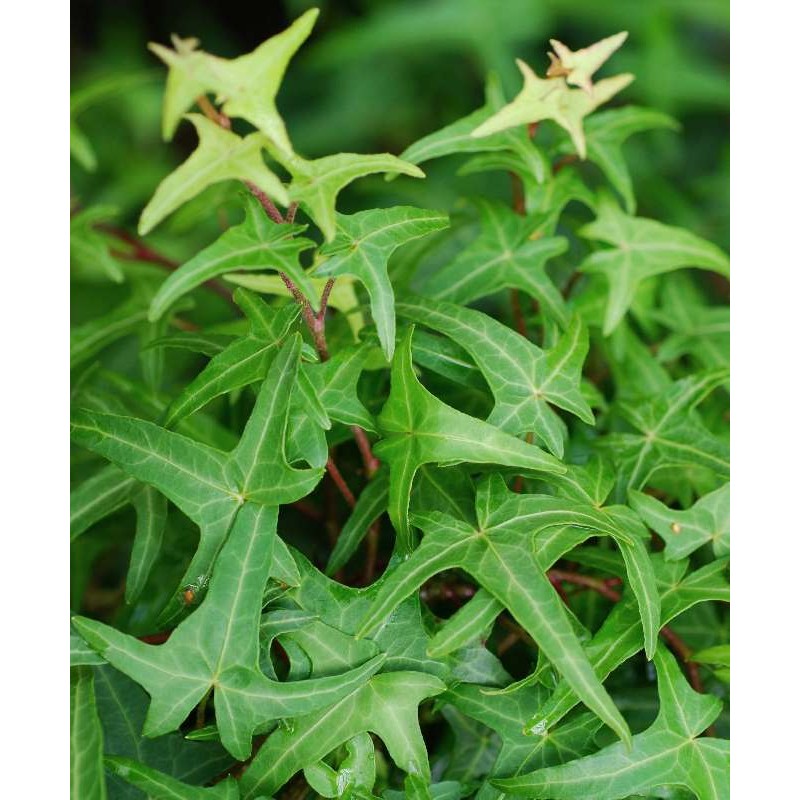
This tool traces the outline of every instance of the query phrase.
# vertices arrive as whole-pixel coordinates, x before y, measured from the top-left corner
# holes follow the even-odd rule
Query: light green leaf
[[[391,758],[405,772],[429,778],[430,774],[426,747],[419,729],[417,707],[422,700],[440,693],[446,688],[438,678],[421,673],[400,671],[375,676],[359,689],[323,710],[294,720],[291,729],[277,729],[265,742],[240,780],[244,800],[273,794],[304,766],[320,760],[342,742],[364,732],[373,732],[384,742]]]
[[[363,283],[369,295],[372,315],[384,353],[388,361],[392,359],[395,342],[394,294],[388,274],[389,258],[396,249],[406,243],[446,228],[450,222],[446,214],[403,206],[393,208],[368,210],[352,215],[336,214],[337,234],[335,240],[322,248],[321,255],[329,257],[316,270],[316,274],[322,276],[353,276]]]
[[[139,598],[161,551],[161,547],[167,516],[167,499],[151,486],[145,486],[133,496],[132,502],[137,516],[137,522],[130,562],[125,584],[125,601],[131,605]]]
[[[103,769],[103,736],[97,712],[94,691],[93,675],[90,666],[71,667],[70,683],[70,800],[105,800],[107,796],[106,785]]]
[[[106,222],[116,216],[117,212],[115,208],[108,206],[93,206],[76,213],[70,218],[70,262],[79,275],[95,277],[99,274],[115,283],[122,283],[125,279],[124,271],[111,252],[111,239],[96,228],[98,223]]]
[[[556,55],[550,54],[551,64],[547,72],[547,77],[564,76],[567,83],[581,88],[591,95],[595,89],[591,77],[602,65],[627,39],[628,33],[624,31],[601,40],[588,47],[572,52],[566,45],[555,39],[549,39]]]
[[[286,206],[289,201],[286,191],[281,182],[265,165],[261,152],[269,140],[261,133],[252,133],[243,138],[218,126],[207,118],[197,114],[188,114],[187,118],[196,128],[199,139],[198,146],[188,159],[160,183],[155,193],[143,211],[139,223],[138,230],[140,235],[145,235],[167,216],[208,187],[221,181],[235,179],[251,182],[275,200]]]
[[[490,592],[482,587],[472,598],[444,623],[431,640],[427,653],[434,658],[440,658],[466,645],[484,633],[491,625],[503,609],[503,604]]]
[[[391,391],[378,419],[378,427],[384,438],[374,449],[376,456],[388,463],[390,468],[389,513],[398,536],[398,545],[401,552],[408,552],[411,544],[411,532],[407,517],[414,476],[421,465],[428,463],[458,463],[462,462],[499,464],[537,472],[562,474],[566,469],[560,462],[537,447],[524,443],[495,427],[449,407],[425,389],[414,375],[411,357],[411,340],[414,329],[409,329],[395,355],[392,366]]]
[[[613,245],[592,253],[579,267],[582,272],[603,274],[608,282],[609,292],[603,327],[604,336],[610,334],[617,326],[631,305],[637,287],[647,278],[686,267],[704,268],[726,276],[729,274],[729,258],[716,246],[684,230],[649,219],[627,216],[610,198],[606,197],[599,202],[597,219],[579,230],[581,237]]]
[[[224,59],[196,50],[199,43],[196,39],[182,39],[173,36],[174,51],[152,42],[149,48],[170,67],[164,99],[162,132],[165,140],[171,139],[181,117],[195,102],[197,97],[208,92],[215,92],[223,103],[222,110],[227,116],[245,118],[258,128],[280,148],[288,152],[292,150],[284,124],[276,108],[275,101],[283,76],[290,60],[309,35],[319,13],[318,9],[310,9],[284,31],[268,39],[251,53],[234,59]]]
[[[294,178],[288,188],[291,201],[302,203],[329,243],[335,239],[337,222],[335,209],[337,196],[343,188],[358,178],[375,173],[399,173],[421,178],[425,175],[419,168],[387,153],[366,155],[349,153],[342,153],[313,160],[307,160],[295,155],[275,153],[278,159]]]
[[[523,75],[524,83],[520,92],[512,101],[476,128],[471,135],[475,137],[483,137],[518,125],[535,123],[544,120],[553,120],[569,133],[581,158],[586,158],[586,146],[582,123],[585,116],[602,104],[606,102],[632,82],[633,75],[623,74],[602,80],[595,84],[591,93],[578,89],[569,89],[565,80],[561,77],[542,79],[522,60],[517,59],[517,64]]]
[[[672,561],[688,556],[707,542],[711,542],[716,557],[726,557],[730,551],[730,484],[726,483],[723,487],[700,498],[689,510],[680,510],[669,508],[652,496],[631,490],[628,501],[645,523],[659,534],[666,543],[666,557]]]
[[[593,424],[594,417],[580,390],[581,369],[588,350],[588,334],[576,317],[551,350],[544,351],[516,332],[486,314],[440,301],[412,297],[406,302],[398,303],[398,314],[433,329],[451,338],[470,355],[482,372],[494,396],[495,405],[487,421],[510,434],[533,433],[552,452],[560,458],[563,454],[567,430],[563,420],[550,408],[551,404],[574,414],[588,424]]]
[[[159,319],[176,300],[206,281],[228,272],[236,270],[271,270],[284,272],[306,296],[313,300],[315,295],[307,277],[298,260],[300,253],[315,245],[311,240],[298,236],[306,226],[274,223],[267,215],[258,201],[251,195],[245,195],[245,218],[241,223],[228,229],[210,246],[202,250],[169,276],[159,289],[150,306],[149,317],[151,321]]]
[[[503,204],[481,201],[478,206],[481,219],[481,234],[443,269],[434,274],[424,287],[425,295],[464,305],[507,288],[517,288],[538,301],[544,311],[563,327],[567,324],[568,314],[562,297],[545,270],[546,261],[567,251],[567,241],[561,237],[533,238],[532,234],[539,223],[535,217],[522,217]]]
[[[695,793],[699,800],[723,800],[729,797],[729,741],[712,738],[698,738],[720,713],[723,704],[717,697],[695,693],[686,681],[675,659],[662,644],[655,657],[661,707],[658,717],[651,727],[633,737],[631,749],[626,750],[622,744],[614,744],[595,754],[559,766],[546,768],[512,778],[494,780],[494,785],[506,792],[532,797],[582,800],[588,796],[602,800],[614,800],[636,794],[649,794],[661,786],[680,785]]]

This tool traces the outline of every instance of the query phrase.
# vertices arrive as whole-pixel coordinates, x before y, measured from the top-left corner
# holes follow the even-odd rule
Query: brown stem
[[[244,182],[247,187],[260,203],[269,217],[275,222],[281,224],[285,221],[279,210],[272,202],[268,196],[254,182],[245,180]]]
[[[522,336],[526,338],[528,337],[527,328],[520,300],[520,291],[516,288],[512,288],[510,291],[510,300],[512,312],[516,329]]]
[[[353,425],[351,429],[362,458],[366,472],[367,478],[371,479],[377,471],[380,465],[380,461],[373,454],[369,440],[364,430],[361,427]]]
[[[213,105],[209,100],[206,95],[201,95],[196,98],[197,104],[204,115],[221,127],[230,130],[231,126],[230,119]]]
[[[356,503],[355,497],[345,481],[338,468],[332,458],[329,458],[326,465],[326,468],[331,478],[350,507],[354,507]]]
[[[554,176],[555,175],[568,165],[577,162],[578,156],[574,154],[566,154],[557,160],[553,166],[552,172]]]
[[[290,224],[294,222],[298,206],[298,202],[291,202],[287,209],[285,216],[285,222],[290,223]]]
[[[548,576],[551,581],[572,583],[571,584],[585,587],[593,590],[610,600],[616,602],[620,600],[621,594],[608,586],[604,581],[578,573],[562,571],[555,569],[548,570]]]

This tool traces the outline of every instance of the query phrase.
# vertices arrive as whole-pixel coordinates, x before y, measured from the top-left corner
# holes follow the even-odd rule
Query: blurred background
[[[586,0],[274,0],[260,3],[202,0],[72,0],[71,13],[73,107],[78,124],[96,150],[97,168],[92,174],[74,165],[72,172],[72,194],[84,204],[107,203],[117,208],[122,224],[133,224],[158,182],[194,148],[193,131],[185,124],[168,146],[160,141],[160,105],[166,69],[146,48],[147,41],[169,42],[170,33],[199,38],[203,49],[224,57],[240,56],[285,27],[308,7],[318,6],[322,13],[310,38],[291,63],[277,102],[298,152],[314,157],[341,151],[400,153],[408,144],[481,106],[486,73],[497,72],[509,98],[522,84],[513,58],[521,57],[542,74],[547,67],[548,38],[558,38],[575,50],[620,30],[629,30],[629,39],[600,75],[634,71],[637,80],[617,98],[617,103],[645,105],[671,114],[683,127],[679,133],[661,129],[634,136],[625,146],[641,214],[683,226],[723,246],[728,246],[728,98],[729,10],[726,0],[616,0],[610,4]],[[451,207],[457,193],[509,194],[508,183],[486,174],[452,181],[453,165],[446,160],[429,164],[423,204]],[[420,186],[390,189],[380,178],[361,182],[343,195],[342,211],[380,202],[382,193],[402,191],[401,201],[414,202]],[[163,233],[187,233],[187,253],[219,231],[207,214],[197,217],[197,204],[170,221]],[[222,184],[214,198],[205,193],[198,204],[223,203],[233,188]]]

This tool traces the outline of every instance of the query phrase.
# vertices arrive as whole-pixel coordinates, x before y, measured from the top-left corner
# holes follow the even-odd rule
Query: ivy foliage
[[[719,288],[730,273],[727,255],[694,232],[636,214],[635,184],[621,146],[632,134],[676,124],[659,110],[630,106],[595,110],[621,97],[634,75],[596,76],[627,39],[623,32],[576,51],[556,39],[545,73],[519,60],[524,85],[510,101],[490,76],[485,106],[393,155],[340,153],[309,159],[297,153],[276,101],[289,61],[311,34],[318,12],[313,9],[245,56],[223,60],[186,38],[150,48],[168,67],[161,133],[170,140],[184,118],[198,133],[197,149],[159,184],[139,217],[138,236],[146,236],[235,180],[237,213],[212,240],[177,263],[158,252],[170,237],[145,241],[113,225],[115,209],[99,204],[73,210],[71,259],[76,286],[113,297],[112,307],[79,317],[71,333],[73,456],[71,646],[72,798],[247,798],[316,796],[354,800],[523,796],[537,798],[728,797],[728,752],[726,739],[729,504],[727,309]],[[487,172],[512,186],[508,195],[426,208],[422,164],[456,157],[463,176]],[[354,210],[339,197],[351,183],[376,173],[400,179],[382,183],[393,203]],[[95,149],[73,120],[72,152],[80,168],[97,168]]]

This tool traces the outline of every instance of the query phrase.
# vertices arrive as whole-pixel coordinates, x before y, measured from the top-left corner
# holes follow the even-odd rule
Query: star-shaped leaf
[[[290,199],[303,205],[328,241],[334,241],[337,221],[335,209],[337,196],[343,188],[358,178],[377,173],[398,173],[420,178],[425,174],[416,166],[387,153],[365,155],[349,153],[342,153],[313,160],[307,160],[295,155],[288,156],[280,153],[274,153],[293,178],[288,190]]]
[[[422,543],[384,579],[361,625],[359,635],[367,634],[388,618],[396,606],[434,575],[447,569],[460,568],[472,575],[478,583],[502,603],[533,638],[543,652],[587,705],[622,738],[630,738],[627,725],[593,671],[568,618],[560,598],[540,565],[551,563],[547,557],[535,553],[529,536],[549,529],[572,525],[608,535],[633,546],[632,540],[606,515],[591,506],[574,505],[552,497],[531,495],[510,499],[501,478],[495,476],[481,485],[476,502],[479,517],[477,527],[438,512],[416,515],[413,520],[425,533]],[[656,598],[652,607],[657,625],[660,612]],[[502,507],[509,499],[514,505],[515,514]],[[647,562],[636,558],[636,567]],[[649,605],[644,617],[650,620]]]
[[[633,737],[630,750],[618,742],[596,753],[560,766],[550,767],[512,778],[494,780],[494,785],[506,792],[529,797],[580,800],[590,796],[599,800],[614,800],[640,794],[646,795],[663,786],[680,785],[695,793],[699,800],[719,800],[729,797],[729,741],[699,736],[716,718],[722,709],[722,700],[711,695],[700,695],[690,688],[673,656],[662,645],[657,651],[655,659],[661,708],[658,717],[651,727]]]
[[[269,720],[306,713],[338,700],[354,690],[378,669],[383,660],[380,656],[343,675],[306,682],[277,682],[265,677],[258,667],[258,623],[261,600],[270,570],[278,507],[246,503],[237,511],[230,534],[217,560],[206,597],[197,610],[175,628],[165,645],[150,645],[101,623],[82,618],[72,620],[80,634],[114,666],[141,684],[152,698],[145,725],[144,735],[156,736],[176,729],[202,697],[213,687],[216,718],[222,744],[239,761],[250,756],[252,731]]]
[[[692,572],[688,572],[689,561],[667,562],[661,554],[652,557],[661,605],[661,625],[665,625],[682,613],[698,603],[710,601],[730,602],[730,588],[723,575],[728,565],[727,560],[718,560]],[[641,617],[634,598],[625,594],[612,610],[593,637],[585,646],[585,651],[598,677],[603,680],[618,667],[642,649]],[[566,680],[562,679],[552,694],[525,724],[526,734],[545,735],[580,701]]]
[[[375,446],[375,455],[390,465],[389,514],[398,536],[398,545],[401,552],[410,550],[411,540],[408,511],[413,479],[419,467],[426,463],[461,462],[498,464],[545,473],[561,473],[566,470],[560,462],[537,447],[523,442],[493,426],[449,407],[425,389],[414,375],[411,354],[411,341],[413,329],[409,329],[395,355],[392,366],[390,395],[378,418],[378,429],[385,438]]]
[[[262,152],[269,140],[260,132],[252,133],[243,138],[217,125],[202,115],[190,114],[185,116],[195,126],[199,139],[198,146],[188,159],[161,182],[141,215],[138,228],[140,235],[145,235],[173,211],[208,187],[221,181],[235,179],[252,182],[272,198],[286,206],[289,202],[286,190],[281,182],[265,165]]]
[[[365,732],[356,735],[345,743],[346,754],[339,765],[338,769],[334,769],[322,760],[303,769],[304,776],[311,787],[321,796],[331,798],[351,798],[355,800],[368,800],[373,797],[372,792],[376,777],[374,744],[369,734]]]
[[[291,728],[280,728],[270,735],[242,777],[240,785],[244,800],[273,794],[303,767],[319,761],[343,742],[361,733],[372,732],[382,740],[392,760],[405,772],[431,779],[427,751],[419,727],[417,707],[422,700],[440,693],[446,688],[438,678],[418,672],[397,671],[375,676],[360,688],[322,711],[294,719]]]
[[[169,66],[163,109],[162,132],[165,140],[171,139],[182,115],[193,106],[198,97],[213,91],[223,103],[222,110],[228,117],[242,117],[253,124],[277,146],[288,152],[292,150],[284,124],[276,108],[275,99],[288,64],[290,60],[309,35],[319,13],[319,9],[310,9],[284,31],[268,39],[252,52],[234,59],[223,59],[198,50],[198,40],[173,37],[174,51],[155,43],[149,45],[150,49]]]
[[[666,543],[666,557],[672,561],[689,555],[707,542],[711,542],[715,556],[720,557],[728,556],[730,549],[730,484],[726,483],[723,487],[700,498],[691,508],[684,510],[671,509],[653,497],[640,492],[632,491],[629,496],[630,504],[648,526],[657,532]]]
[[[247,336],[238,338],[213,357],[202,371],[188,384],[170,404],[164,419],[165,427],[173,427],[181,420],[195,413],[214,398],[264,379],[280,346],[290,334],[291,329],[299,315],[299,308],[293,305],[277,309],[270,308],[260,298],[243,289],[237,289],[234,293],[234,299],[245,314],[250,324],[250,330]]]
[[[686,267],[704,268],[726,276],[729,274],[729,261],[727,256],[716,246],[684,230],[653,220],[626,215],[609,197],[603,197],[599,202],[597,219],[580,230],[581,237],[613,245],[597,251],[584,260],[580,267],[582,272],[603,274],[608,281],[609,291],[603,326],[604,335],[610,334],[617,326],[631,305],[637,287],[647,278]]]
[[[633,106],[627,106],[623,108],[608,110],[594,114],[587,119],[585,129],[587,145],[587,157],[600,167],[611,185],[620,195],[624,203],[626,211],[631,214],[635,212],[636,206],[631,175],[622,152],[622,145],[630,136],[643,131],[661,128],[675,130],[679,129],[679,124],[669,115],[650,109]]]
[[[392,359],[395,343],[395,325],[394,294],[388,274],[389,258],[396,249],[406,243],[446,228],[449,223],[448,215],[438,212],[402,206],[388,209],[373,209],[350,215],[336,214],[337,234],[335,240],[322,248],[321,255],[329,257],[314,272],[321,276],[353,276],[363,283],[370,297],[370,307],[384,353],[388,361]]]
[[[84,410],[75,412],[72,424],[73,441],[106,457],[134,478],[159,490],[200,527],[200,543],[185,575],[184,586],[208,575],[218,552],[242,507],[248,505],[276,507],[303,497],[313,489],[322,475],[322,469],[296,469],[288,464],[285,453],[286,427],[291,391],[297,376],[301,339],[297,333],[276,357],[262,386],[254,409],[237,446],[229,454],[140,419]],[[163,614],[174,615],[182,610],[182,603],[177,594]]]
[[[152,800],[238,800],[239,794],[236,780],[231,775],[212,787],[204,788],[194,785],[187,784],[171,776],[143,764],[133,759],[121,756],[106,756],[104,763],[109,772],[142,791]]]
[[[487,421],[512,435],[533,432],[557,457],[563,455],[567,430],[563,420],[551,409],[550,404],[571,412],[588,424],[593,424],[594,417],[580,390],[581,369],[588,350],[588,334],[576,317],[552,349],[544,351],[519,334],[486,314],[441,301],[412,298],[398,305],[398,313],[414,322],[427,326],[451,338],[471,356],[483,374],[494,396],[495,406]]]
[[[102,667],[94,670],[97,704],[104,735],[104,752],[106,756],[120,756],[135,760],[145,766],[155,769],[181,781],[186,780],[196,783],[203,783],[212,779],[231,766],[234,760],[219,743],[189,741],[178,731],[153,739],[142,737],[141,733],[150,700],[145,691],[135,682],[105,662]],[[108,776],[109,794],[122,800],[137,800],[141,797],[137,790],[112,776]]]
[[[520,93],[509,103],[475,129],[471,135],[475,137],[483,137],[522,124],[529,124],[549,119],[554,121],[569,133],[581,158],[586,158],[586,144],[583,129],[583,118],[599,106],[606,102],[632,82],[633,76],[629,74],[619,75],[599,81],[590,94],[580,89],[569,89],[565,80],[561,77],[542,79],[522,60],[517,59],[517,64],[523,75],[524,83]]]
[[[594,88],[591,77],[602,65],[625,41],[628,35],[626,31],[603,39],[586,48],[575,51],[571,51],[567,46],[554,38],[549,41],[556,54],[550,54],[551,64],[547,72],[548,77],[565,77],[567,83],[581,88],[591,94]]]
[[[728,369],[721,369],[693,375],[676,382],[664,390],[646,399],[621,402],[617,407],[622,418],[636,429],[637,433],[609,434],[602,442],[602,448],[610,454],[618,465],[617,491],[624,497],[630,489],[641,489],[649,483],[659,471],[674,467],[701,467],[726,478],[730,470],[728,444],[709,432],[693,410],[711,391],[728,382]]]
[[[546,272],[545,264],[550,259],[567,251],[568,243],[563,237],[532,238],[532,233],[539,223],[535,218],[520,216],[501,203],[482,201],[478,205],[481,221],[481,234],[453,260],[426,282],[424,289],[426,296],[432,296],[456,303],[465,304],[507,288],[518,288],[538,301],[545,312],[563,327],[567,323],[568,315],[563,298]]]
[[[297,235],[307,226],[275,223],[268,217],[258,201],[251,195],[245,195],[245,218],[240,224],[227,229],[216,241],[186,262],[166,279],[150,305],[149,318],[152,322],[159,319],[176,300],[204,282],[227,272],[238,270],[271,270],[285,272],[300,290],[311,300],[316,300],[309,279],[298,261],[300,253],[314,246],[314,241]]]

